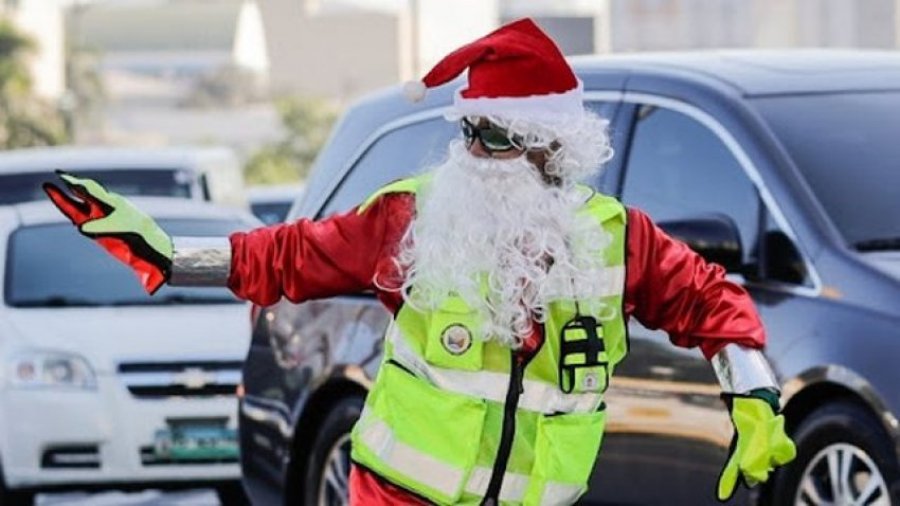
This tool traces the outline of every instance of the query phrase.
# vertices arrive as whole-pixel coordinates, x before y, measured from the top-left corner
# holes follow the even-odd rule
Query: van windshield
[[[150,169],[125,169],[95,170],[71,170],[80,177],[95,179],[100,182],[109,190],[124,195],[156,196],[165,197],[192,198],[192,179],[191,172],[183,169],[168,168]],[[0,174],[0,205],[5,205],[38,200],[43,200],[47,198],[41,187],[44,182],[59,182],[49,166],[47,172]]]
[[[827,94],[776,96],[756,98],[754,102],[786,150],[829,217],[848,244],[861,251],[884,250],[900,250],[900,202],[896,190],[900,185],[900,145],[897,135],[900,130],[900,91],[883,92],[850,92]]]
[[[7,305],[17,307],[117,306],[239,303],[237,299],[226,288],[192,288],[163,286],[153,297],[146,294],[132,270],[119,262],[77,232],[69,223],[22,227],[12,234],[8,245],[5,282],[5,299]],[[193,236],[225,236],[232,232],[247,229],[249,225],[236,221],[188,219],[158,221],[162,228],[172,235]]]

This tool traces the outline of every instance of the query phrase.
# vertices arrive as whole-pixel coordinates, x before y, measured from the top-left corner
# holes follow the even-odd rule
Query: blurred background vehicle
[[[894,196],[900,180],[896,164],[900,156],[900,55],[883,52],[821,51],[749,51],[575,58],[574,67],[585,85],[587,106],[609,119],[616,155],[591,186],[647,211],[655,221],[707,257],[721,263],[753,296],[769,334],[766,352],[783,385],[784,413],[799,450],[796,460],[753,493],[739,492],[732,504],[799,505],[851,504],[888,505],[900,500],[900,389],[900,348],[900,201]],[[244,371],[244,392],[240,412],[241,459],[247,491],[257,504],[344,504],[349,466],[349,434],[380,361],[383,337],[390,316],[372,295],[358,294],[296,305],[285,301],[259,311]],[[733,432],[712,368],[697,350],[676,349],[665,334],[631,322],[630,353],[619,367],[607,395],[609,420],[598,464],[583,504],[716,504],[714,491]],[[442,117],[455,85],[430,90],[424,102],[410,105],[397,88],[365,99],[348,110],[317,160],[303,196],[288,218],[322,218],[351,209],[383,184],[440,160],[459,127]]]
[[[35,200],[44,200],[46,196],[41,188],[42,183],[55,180],[54,170],[71,172],[83,177],[99,179],[109,190],[125,195],[187,198],[241,207],[246,205],[241,167],[233,152],[225,148],[144,148],[84,147],[69,146],[23,149],[0,152],[0,206]]]
[[[0,360],[3,372],[0,388],[0,505],[30,504],[36,492],[72,488],[215,487],[223,504],[243,504],[236,435],[236,391],[249,334],[247,305],[238,300],[225,288],[163,288],[152,297],[145,293],[131,271],[82,237],[50,202],[35,202],[0,207],[0,281],[3,287],[0,309]],[[184,199],[136,197],[135,203],[154,217],[169,234],[218,237],[257,226],[261,223],[244,211]]]
[[[256,186],[246,189],[251,212],[264,223],[268,225],[279,223],[285,221],[291,206],[302,197],[303,185],[271,185],[269,186]]]

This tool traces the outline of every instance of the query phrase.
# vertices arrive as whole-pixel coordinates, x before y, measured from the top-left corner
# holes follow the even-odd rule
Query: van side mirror
[[[708,262],[713,262],[723,266],[727,272],[743,272],[743,259],[740,235],[736,224],[730,217],[720,214],[711,214],[679,220],[674,220],[657,223],[665,232],[687,244],[693,250],[699,254]]]

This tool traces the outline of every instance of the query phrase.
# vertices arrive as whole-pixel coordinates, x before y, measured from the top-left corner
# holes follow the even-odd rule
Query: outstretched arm
[[[751,298],[742,287],[726,279],[724,270],[720,265],[708,263],[681,241],[675,240],[655,225],[647,215],[632,207],[628,212],[626,313],[634,314],[646,327],[665,330],[674,344],[684,347],[699,347],[708,360],[725,346],[732,343],[751,348],[762,348],[765,343],[765,333]]]
[[[303,219],[295,222],[258,229],[247,233],[235,233],[230,238],[232,253],[231,268],[228,284],[236,295],[262,305],[272,304],[283,296],[294,302],[374,289],[373,279],[382,262],[390,260],[382,251],[395,244],[408,222],[396,218],[409,215],[411,195],[388,195],[380,198],[361,212],[356,209],[319,221]]]
[[[93,239],[111,254],[134,269],[146,290],[152,294],[164,283],[182,286],[228,286],[239,297],[261,305],[273,305],[282,295],[295,302],[309,299],[362,291],[372,288],[375,271],[385,260],[382,250],[388,245],[394,244],[408,224],[412,197],[408,194],[387,195],[374,201],[361,212],[355,210],[320,221],[303,220],[234,234],[230,238],[180,237],[170,238],[152,219],[121,196],[107,191],[95,181],[60,172],[61,177],[74,197],[52,184],[45,184],[44,189],[54,203],[78,228],[81,233]]]
[[[771,470],[792,460],[795,455],[794,445],[784,432],[784,418],[780,414],[778,383],[761,349],[765,343],[764,329],[749,294],[741,287],[725,278],[725,270],[720,266],[708,263],[684,244],[668,236],[641,211],[629,209],[626,311],[634,314],[646,326],[666,330],[674,344],[686,347],[699,346],[705,357],[711,361],[719,382],[735,428],[728,459],[719,480],[717,498],[725,502],[732,496],[740,479],[750,486],[766,481]]]

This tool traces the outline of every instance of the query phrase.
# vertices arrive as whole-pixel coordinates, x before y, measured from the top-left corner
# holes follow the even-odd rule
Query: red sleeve
[[[665,330],[674,344],[684,347],[699,346],[708,360],[726,344],[733,342],[760,349],[765,343],[765,332],[750,296],[741,286],[726,279],[724,267],[707,262],[683,243],[669,236],[653,223],[647,215],[636,209],[628,209],[625,314],[632,314],[648,328]]]
[[[411,194],[390,194],[378,199],[361,214],[356,209],[318,221],[303,219],[290,223],[261,228],[245,233],[236,233],[230,236],[232,251],[232,262],[228,285],[237,296],[263,306],[274,304],[283,296],[293,302],[359,292],[374,289],[373,280],[378,269],[385,267],[385,253],[390,253],[408,223],[412,198]]]

